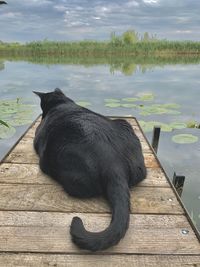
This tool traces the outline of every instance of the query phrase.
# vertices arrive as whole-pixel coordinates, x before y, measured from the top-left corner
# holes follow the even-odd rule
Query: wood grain
[[[51,185],[33,184],[30,185],[26,184],[0,184],[0,193],[1,191],[0,206],[0,210],[19,210],[50,211],[73,212],[91,212],[96,213],[109,212],[110,210],[105,200],[101,198],[85,199],[80,199],[71,197],[67,194],[64,191],[58,184]],[[178,202],[171,188],[148,187],[148,191],[145,187],[138,187],[131,190],[131,213],[146,213],[179,214],[183,214],[183,211]]]
[[[7,216],[8,217],[0,227],[0,251],[17,252],[36,252],[67,253],[74,253],[79,254],[85,252],[79,249],[71,242],[71,238],[69,233],[69,229],[71,222],[73,216],[80,216],[83,220],[84,224],[89,231],[100,231],[106,228],[110,221],[110,217],[104,214],[67,214],[63,213],[37,212],[0,212],[0,218]],[[125,236],[118,245],[102,252],[105,254],[121,253],[132,254],[184,254],[191,255],[200,253],[200,246],[185,216],[177,215],[131,215],[129,228]],[[189,231],[187,235],[182,234],[183,228]],[[6,226],[5,221],[7,222]]]
[[[45,254],[36,254],[24,253],[20,254],[8,253],[0,253],[0,267],[37,267],[49,266],[60,267],[110,267],[129,267],[133,266],[136,267],[200,267],[200,256],[180,256],[158,255],[95,255],[77,255]]]
[[[44,174],[39,170],[39,168],[38,164],[22,164],[8,163],[4,163],[0,165],[0,183],[5,183],[10,184],[10,183],[39,184],[51,184],[53,183],[52,179]],[[165,176],[165,175],[160,168],[148,168],[147,171],[147,175],[146,179],[141,182],[138,186],[150,186],[169,187],[169,184]]]
[[[35,130],[40,121],[38,119],[35,124],[12,151],[0,168],[0,267],[24,266],[77,266],[82,267],[89,266],[111,266],[115,267],[122,266],[148,267],[161,266],[167,267],[200,266],[200,245],[185,215],[160,166],[138,125],[135,119],[127,119],[140,139],[142,146],[148,173],[147,178],[131,191],[131,207],[130,226],[125,237],[118,245],[100,253],[88,255],[88,251],[79,250],[71,241],[69,229],[72,217],[77,216],[81,217],[87,230],[100,231],[107,227],[111,219],[109,206],[105,200],[98,198],[87,200],[73,198],[66,194],[60,186],[40,171],[38,165],[38,158],[33,149],[33,141]],[[188,234],[184,234],[183,230],[189,230]]]

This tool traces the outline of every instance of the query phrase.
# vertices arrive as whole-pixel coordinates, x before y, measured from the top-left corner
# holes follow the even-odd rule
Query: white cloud
[[[135,1],[130,1],[126,3],[126,6],[129,7],[138,7],[139,5],[139,3]]]
[[[181,24],[182,23],[186,23],[190,21],[191,20],[187,17],[178,17],[176,18],[177,22]]]
[[[159,3],[159,0],[143,0],[144,3],[149,4],[155,4]]]
[[[74,10],[80,11],[84,10],[84,8],[80,6],[77,6],[73,8],[76,9]]]
[[[54,10],[55,8],[56,10],[61,12],[66,11],[67,8],[65,6],[61,5],[58,5],[54,6]]]
[[[2,19],[5,18],[3,19],[9,18],[9,19],[18,17],[22,15],[20,12],[8,12],[0,15],[2,16],[0,18]]]
[[[52,2],[48,0],[28,0],[30,1],[26,1],[27,6],[28,5],[39,6],[52,4]]]
[[[102,18],[98,17],[91,17],[96,20],[100,20]]]
[[[76,21],[70,21],[66,19],[64,19],[64,23],[65,22],[67,27],[75,27],[88,26],[91,25],[87,22],[79,21],[78,20]]]
[[[103,6],[102,8],[101,6],[101,11],[103,12],[107,12],[111,10],[107,7]]]
[[[190,30],[176,30],[176,33],[187,34],[189,34],[193,32]]]
[[[94,9],[94,11],[97,15],[104,16],[104,17],[108,15],[107,14],[113,11],[115,6],[111,5],[107,6],[96,6]]]
[[[1,31],[1,39],[4,40],[28,41],[47,37],[51,39],[62,39],[64,34],[67,39],[95,39],[100,40],[109,38],[110,32],[115,31],[118,35],[129,29],[134,29],[141,33],[146,31],[152,34],[157,34],[158,38],[179,39],[184,39],[199,40],[199,18],[198,11],[200,7],[200,1],[180,0],[124,0],[126,1],[112,0],[108,1],[104,0],[96,0],[92,1],[88,0],[22,0],[18,1],[14,0],[9,0],[10,4],[0,9],[0,25],[6,31]]]

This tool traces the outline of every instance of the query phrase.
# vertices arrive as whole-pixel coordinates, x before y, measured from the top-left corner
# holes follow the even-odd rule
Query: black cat
[[[81,198],[87,198],[101,195],[105,197],[110,205],[112,213],[112,219],[108,228],[102,232],[94,233],[85,230],[82,220],[78,217],[74,217],[71,224],[71,234],[73,242],[81,248],[93,251],[102,250],[117,244],[122,237],[124,236],[129,224],[130,198],[129,191],[129,187],[133,186],[145,178],[146,172],[140,142],[129,123],[122,119],[117,119],[113,120],[91,111],[78,105],[73,101],[64,95],[60,89],[55,89],[54,92],[47,93],[33,92],[41,98],[42,120],[36,131],[34,142],[34,147],[40,159],[40,167],[42,171],[53,178],[60,183],[69,195]]]

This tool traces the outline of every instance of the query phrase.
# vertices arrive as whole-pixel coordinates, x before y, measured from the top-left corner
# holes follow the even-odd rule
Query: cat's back
[[[130,130],[131,126],[127,127],[127,122],[122,120],[118,120],[114,121],[104,116],[72,103],[71,105],[62,104],[52,109],[42,121],[39,129],[38,134],[43,137],[46,141],[45,142],[52,146],[54,145],[71,144],[77,144],[79,143],[87,145],[88,144],[106,144],[116,146],[116,144],[122,148],[127,142],[134,141],[133,131]]]
[[[56,138],[58,142],[64,138],[65,138],[72,142],[72,138],[76,139],[76,142],[81,138],[89,139],[94,138],[101,138],[108,136],[112,131],[113,126],[112,121],[103,116],[89,110],[81,107],[77,105],[67,105],[63,104],[56,107],[49,112],[46,117],[42,120],[40,125],[38,128],[38,135],[45,135],[46,139],[51,138],[55,139]]]

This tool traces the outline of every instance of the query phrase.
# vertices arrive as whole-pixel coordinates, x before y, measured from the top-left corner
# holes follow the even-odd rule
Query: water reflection
[[[5,66],[3,61],[0,61],[0,71],[3,70],[4,70]]]

